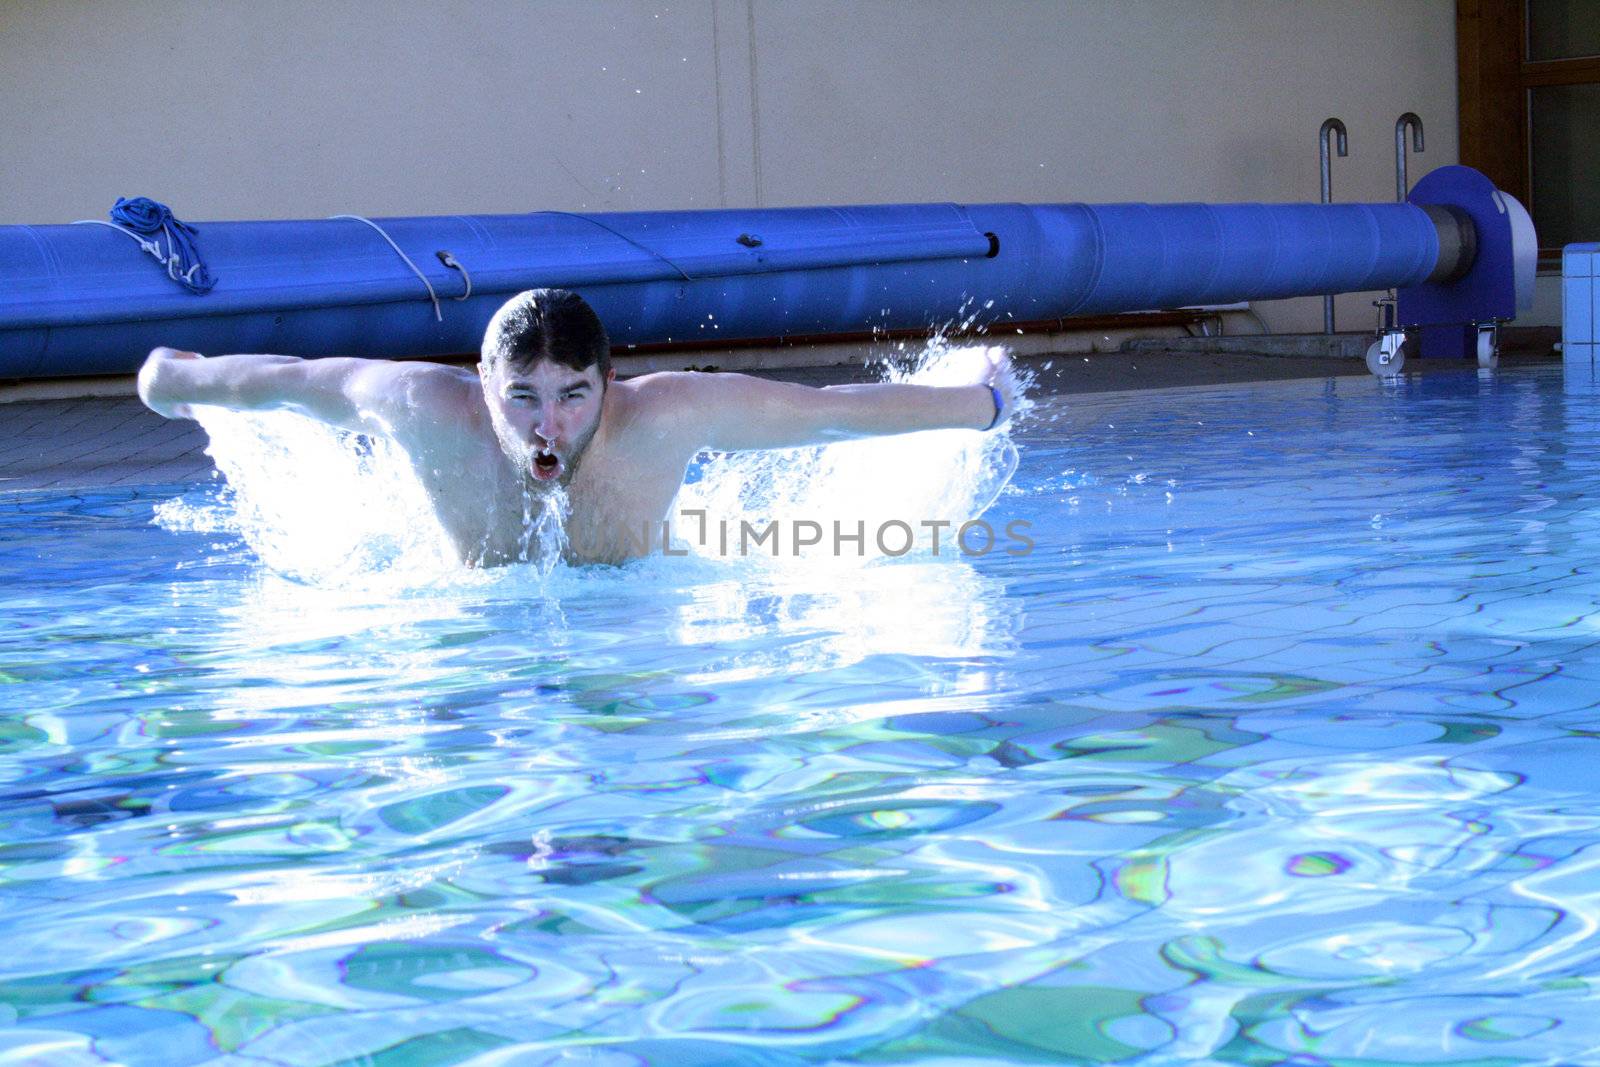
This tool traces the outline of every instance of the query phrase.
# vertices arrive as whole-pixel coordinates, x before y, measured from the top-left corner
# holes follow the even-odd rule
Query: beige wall
[[[100,217],[118,195],[154,195],[190,219],[634,209],[918,200],[1291,201],[1318,197],[1316,129],[1331,114],[1350,127],[1351,158],[1334,161],[1337,200],[1393,198],[1393,119],[1407,109],[1425,118],[1429,150],[1412,164],[1413,176],[1457,159],[1453,0],[1060,0],[1053,2],[698,0],[581,3],[394,0],[107,0],[0,0],[0,143],[5,144],[1,224]],[[1263,305],[1269,324],[1284,330],[1320,327],[1319,299]],[[1364,295],[1340,298],[1343,325],[1365,327],[1372,316]]]

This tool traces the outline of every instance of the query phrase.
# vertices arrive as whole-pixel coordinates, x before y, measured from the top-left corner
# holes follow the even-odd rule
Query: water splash
[[[202,406],[194,413],[209,437],[207,451],[226,481],[226,488],[205,498],[170,501],[156,508],[156,522],[169,530],[236,533],[270,570],[310,584],[349,585],[386,577],[420,585],[459,568],[454,550],[405,454],[387,439],[339,430],[309,417],[288,411],[238,412]]]
[[[858,562],[900,555],[898,541],[882,552],[874,534],[894,523],[905,523],[916,535],[910,556],[948,555],[960,550],[949,547],[961,525],[986,513],[1017,469],[1018,453],[1008,434],[951,429],[839,442],[820,447],[721,454],[703,458],[678,497],[677,512],[704,511],[706,528],[716,533],[701,540],[697,522],[684,532],[691,548],[708,555],[742,554],[736,544],[725,550],[720,535],[725,523],[735,540],[742,522],[761,530],[775,522],[781,532],[792,531],[796,522],[815,523],[824,533],[819,544],[803,547],[780,535],[775,553],[780,557]],[[953,347],[936,340],[903,367],[888,369],[888,381],[930,385],[970,385],[1001,350],[982,346]],[[1019,400],[1016,418],[1025,417],[1030,405],[1023,393],[1029,382],[1018,375],[1013,389]],[[848,536],[865,528],[864,552],[848,541],[841,551],[834,535],[836,529]],[[943,533],[942,548],[934,549],[935,526]]]
[[[565,524],[570,512],[570,499],[564,488],[558,486],[546,492],[536,492],[525,485],[522,492],[523,514],[523,527],[519,542],[518,562],[535,564],[542,577],[548,577],[565,557],[568,544]]]

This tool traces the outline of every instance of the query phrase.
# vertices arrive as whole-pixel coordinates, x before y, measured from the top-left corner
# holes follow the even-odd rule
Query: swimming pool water
[[[1022,462],[989,518],[1032,522],[1031,554],[889,560],[845,570],[665,559],[551,575],[515,568],[410,590],[312,587],[271,575],[227,533],[175,532],[151,524],[155,507],[198,486],[0,498],[0,1062],[163,1064],[1283,1063],[1574,1063],[1600,1060],[1600,397],[1567,390],[1553,369],[1380,382],[1350,379],[1045,400],[1018,439]]]

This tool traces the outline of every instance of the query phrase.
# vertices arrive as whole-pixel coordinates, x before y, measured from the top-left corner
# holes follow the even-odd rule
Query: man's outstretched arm
[[[211,357],[160,347],[151,352],[138,374],[138,395],[151,410],[170,418],[192,418],[192,406],[209,405],[244,411],[290,409],[342,428],[357,430],[382,429],[373,420],[382,420],[388,395],[407,392],[405,378],[420,368],[385,361],[344,358],[305,359],[272,355],[232,355]]]
[[[821,389],[731,373],[670,375],[663,385],[675,392],[674,406],[700,439],[698,446],[721,451],[809,446],[865,437],[954,428],[984,430],[1005,420],[1015,407],[1015,390],[1008,366],[1001,362],[988,367],[977,383],[965,385],[932,385],[889,383],[832,386]]]

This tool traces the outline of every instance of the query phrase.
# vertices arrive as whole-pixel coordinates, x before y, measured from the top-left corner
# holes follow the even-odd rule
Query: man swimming
[[[662,372],[616,382],[606,332],[592,308],[573,291],[546,289],[522,292],[504,304],[487,326],[477,370],[424,362],[255,355],[204,356],[163,347],[152,351],[138,374],[139,397],[154,411],[169,418],[191,418],[193,405],[213,405],[240,411],[288,409],[347,430],[388,437],[406,454],[458,555],[472,566],[519,560],[524,545],[528,494],[564,488],[571,504],[566,525],[569,557],[576,562],[619,562],[645,551],[637,531],[656,528],[666,519],[690,462],[698,452],[799,447],[861,437],[946,428],[991,429],[1013,409],[1015,385],[1004,357],[987,359],[968,386],[885,383],[816,388],[733,373]]]

